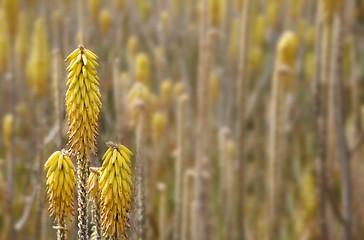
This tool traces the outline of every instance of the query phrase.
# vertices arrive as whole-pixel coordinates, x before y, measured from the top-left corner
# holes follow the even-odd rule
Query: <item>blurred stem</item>
[[[14,184],[14,180],[13,182],[14,176],[14,143],[13,136],[10,141],[10,143],[6,151],[7,174],[8,188],[8,214],[9,232],[8,234],[9,240],[17,239],[15,238],[14,223],[14,190],[13,192]],[[14,128],[12,123],[12,133]]]
[[[166,189],[166,185],[163,183],[159,183],[158,186],[159,193],[160,197],[159,204],[159,219],[158,223],[159,229],[159,240],[166,240],[167,238],[167,233],[166,228],[167,224],[166,220],[167,210],[167,202]]]
[[[351,240],[352,211],[351,204],[352,198],[351,177],[350,154],[346,137],[345,133],[345,129],[343,116],[342,95],[342,74],[340,65],[342,57],[342,40],[341,17],[338,13],[334,19],[334,23],[333,38],[334,38],[332,50],[333,52],[332,56],[331,69],[331,73],[332,75],[330,79],[332,82],[334,90],[335,117],[336,129],[338,139],[339,157],[341,166],[342,186],[342,214],[344,222],[343,240]]]
[[[133,201],[134,206],[133,216],[132,218],[134,222],[135,232],[134,230],[132,239],[145,240],[147,236],[146,218],[146,214],[145,195],[146,197],[145,181],[146,163],[144,146],[145,148],[145,131],[146,125],[145,112],[145,108],[144,103],[140,102],[138,106],[140,113],[138,121],[136,141],[137,146],[137,150],[135,166],[135,175],[134,184],[135,188],[133,195],[134,200]]]
[[[135,34],[142,37],[144,37],[143,38],[148,49],[148,51],[153,52],[154,46],[156,46],[149,34],[146,27],[141,18],[137,10],[136,1],[134,0],[128,0],[128,4],[129,8],[128,11],[130,15],[128,16],[130,20],[130,24],[129,28],[131,29],[135,29],[139,30],[139,34]]]
[[[175,192],[176,216],[174,234],[174,239],[177,240],[181,239],[182,215],[182,192],[183,186],[182,179],[182,175],[184,171],[184,162],[185,156],[186,151],[184,141],[185,143],[185,135],[186,113],[186,106],[187,96],[182,96],[178,99],[177,114],[177,148],[176,169]]]
[[[208,0],[203,0],[201,3],[201,18],[199,26],[199,54],[198,65],[197,88],[197,136],[195,162],[196,173],[195,206],[195,212],[196,220],[193,232],[193,236],[195,240],[200,240],[211,239],[214,230],[212,226],[211,205],[211,184],[203,178],[202,174],[205,172],[209,173],[211,170],[210,156],[208,150],[208,139],[210,128],[209,124],[208,103],[209,76],[210,72],[211,52],[212,37],[208,30],[209,30],[208,19]]]
[[[8,206],[9,228],[10,226],[8,238],[12,240],[17,240],[14,224],[14,174],[16,163],[14,148],[14,124],[12,124],[12,135],[9,146],[6,153],[7,163],[7,170],[8,192]],[[17,89],[18,83],[17,85],[17,80],[15,77],[16,73],[15,68],[15,58],[12,56],[15,56],[15,46],[13,39],[9,39],[8,64],[8,70],[6,78],[7,83],[5,84],[9,86],[9,104],[10,108],[9,110],[14,117],[15,115],[14,111],[15,107],[15,102],[17,98],[18,93]]]
[[[219,239],[231,239],[233,222],[232,221],[232,217],[233,215],[231,211],[232,207],[231,200],[231,191],[233,172],[231,168],[232,159],[231,159],[227,149],[230,132],[228,128],[224,127],[219,132],[219,165],[220,189],[219,198],[220,202],[219,203],[220,213],[221,218],[220,223],[222,226],[222,237],[219,237]]]
[[[193,221],[192,216],[192,211],[190,210],[194,210],[192,205],[191,202],[193,189],[192,189],[194,185],[193,183],[194,171],[191,169],[189,169],[184,172],[183,181],[183,194],[182,192],[183,200],[182,210],[181,227],[181,240],[187,240],[191,239],[191,232],[192,228],[189,226],[192,226]]]
[[[59,49],[55,49],[53,52],[54,65],[53,68],[53,80],[54,88],[55,108],[55,123],[58,130],[57,132],[56,143],[59,149],[60,147],[61,149],[62,141],[62,123],[61,125],[62,119],[62,114],[61,105],[60,94],[61,90],[60,79],[60,53]]]
[[[62,24],[63,28],[62,29],[62,42],[63,52],[69,52],[69,48],[68,43],[69,35],[68,26],[69,28],[70,17],[68,13],[67,15],[68,7],[68,2],[66,1],[62,1],[62,7],[61,5],[62,13]]]
[[[81,45],[85,45],[86,44],[85,39],[85,28],[86,30],[85,22],[84,9],[87,6],[85,0],[78,0],[78,16],[79,26],[80,42]]]
[[[121,85],[119,65],[120,65],[120,60],[119,58],[115,58],[113,64],[113,92],[114,96],[115,118],[115,125],[116,135],[118,142],[121,142],[122,138],[123,122],[122,115],[123,117],[123,104],[121,100],[123,95],[123,88],[119,85]]]
[[[317,2],[316,16],[315,49],[315,63],[316,67],[315,72],[315,115],[316,123],[317,155],[317,165],[316,172],[317,170],[318,188],[319,212],[320,238],[322,240],[327,240],[327,221],[326,200],[327,196],[326,191],[327,187],[326,170],[326,135],[325,126],[326,122],[325,109],[325,98],[323,82],[326,76],[323,68],[324,66],[324,46],[322,38],[323,23],[321,13],[321,1]]]
[[[37,199],[38,207],[37,205],[36,225],[34,238],[38,240],[41,239],[43,229],[42,220],[43,216],[45,199],[43,187],[44,177],[43,171],[44,157],[44,148],[45,150],[44,141],[44,134],[45,130],[44,129],[46,122],[44,111],[44,102],[42,99],[38,99],[37,104],[37,110],[36,114],[38,122],[36,122],[38,131],[37,134],[38,141],[37,150],[38,166],[35,186],[37,193]]]
[[[238,91],[237,96],[237,124],[236,128],[237,134],[237,168],[239,173],[237,177],[237,190],[238,195],[237,218],[238,239],[243,240],[245,239],[245,213],[244,208],[245,204],[244,199],[245,201],[245,156],[246,114],[246,109],[248,89],[248,63],[249,51],[250,29],[250,14],[251,10],[250,6],[251,0],[244,0],[240,18],[241,19],[241,23],[239,39],[239,44],[237,86]]]
[[[283,84],[284,80],[283,78],[285,73],[281,72],[282,65],[277,59],[275,63],[275,69],[272,83],[271,114],[271,120],[269,133],[268,146],[269,151],[268,154],[269,159],[268,176],[268,191],[269,195],[268,200],[268,214],[269,220],[268,235],[273,239],[279,239],[280,230],[279,225],[283,222],[281,217],[277,217],[281,210],[279,198],[282,197],[281,192],[280,180],[282,169],[283,157],[284,159],[282,147],[283,139],[284,115],[285,111],[284,107],[285,93]]]

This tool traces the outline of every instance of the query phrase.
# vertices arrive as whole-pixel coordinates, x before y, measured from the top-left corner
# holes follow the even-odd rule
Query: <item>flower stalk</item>
[[[69,71],[67,84],[68,89],[66,95],[66,108],[68,119],[69,130],[67,134],[69,139],[68,144],[71,156],[77,156],[77,165],[78,207],[78,224],[79,228],[78,235],[81,240],[88,239],[88,222],[87,213],[88,205],[87,196],[89,168],[89,158],[90,152],[97,155],[96,143],[98,132],[98,119],[101,106],[99,86],[99,80],[96,69],[100,65],[96,62],[98,57],[93,53],[81,45],[68,56],[65,61],[70,63],[67,69]]]

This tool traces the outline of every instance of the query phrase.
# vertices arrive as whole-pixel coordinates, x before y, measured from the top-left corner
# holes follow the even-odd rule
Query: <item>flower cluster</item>
[[[49,209],[51,216],[55,215],[57,219],[61,220],[65,220],[68,216],[72,215],[74,208],[73,194],[76,181],[75,176],[75,168],[66,151],[57,151],[51,155],[45,164],[45,170],[48,170],[46,175],[47,193],[47,197],[49,200]]]
[[[69,139],[68,144],[72,156],[78,154],[82,157],[88,157],[91,150],[94,154],[97,154],[96,141],[98,134],[98,119],[101,106],[99,86],[99,80],[96,69],[100,65],[95,61],[99,58],[93,53],[82,46],[80,46],[67,57],[65,61],[70,63],[67,69],[69,72],[67,85],[68,89],[66,95],[66,108],[69,128],[68,135]]]
[[[109,141],[108,144],[109,148],[102,158],[103,163],[101,168],[99,169],[100,175],[99,183],[101,194],[101,223],[104,236],[105,235],[119,239],[123,236],[126,236],[126,226],[128,226],[129,219],[128,214],[131,204],[131,193],[132,189],[131,174],[131,166],[130,157],[133,153],[123,145],[118,145]]]

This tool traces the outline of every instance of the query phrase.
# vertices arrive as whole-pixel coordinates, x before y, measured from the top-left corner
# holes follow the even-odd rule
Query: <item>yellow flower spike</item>
[[[341,5],[341,0],[323,0],[321,1],[322,5],[322,10],[323,16],[326,21],[332,21],[333,18],[335,14],[339,12]]]
[[[8,148],[9,148],[11,141],[11,140],[13,136],[13,128],[14,118],[12,114],[9,113],[5,115],[3,119],[3,137],[4,145]]]
[[[302,8],[303,1],[301,0],[295,0],[297,1],[293,1],[292,4],[290,13],[290,17],[292,21],[294,21],[298,19],[300,12]]]
[[[160,92],[163,103],[166,104],[170,102],[171,102],[172,92],[172,82],[170,80],[166,79],[165,81],[164,79],[160,86]]]
[[[106,235],[114,239],[118,239],[126,235],[129,219],[128,215],[131,205],[131,192],[132,186],[130,181],[122,179],[131,179],[131,174],[130,170],[131,166],[129,158],[132,153],[125,146],[110,142],[106,142],[109,148],[103,157],[103,164],[99,171],[100,176],[99,183],[101,194],[101,223],[104,235]],[[120,164],[119,162],[123,162],[124,155],[128,158],[129,162]]]
[[[185,94],[186,91],[185,86],[180,80],[178,83],[177,81],[174,85],[174,90],[173,88],[175,99],[177,99],[184,94]]]
[[[312,48],[314,47],[315,39],[315,32],[316,30],[314,26],[311,26],[307,28],[306,31],[305,44],[306,42],[307,47]]]
[[[170,19],[169,15],[167,11],[162,11],[159,16],[163,31],[167,31],[168,28],[170,23]]]
[[[151,8],[150,1],[146,0],[137,0],[136,3],[136,5],[139,11],[139,13],[143,20],[147,20],[149,17],[151,13]]]
[[[69,128],[68,135],[69,140],[68,145],[70,148],[70,153],[73,157],[78,153],[82,156],[88,157],[91,151],[95,154],[97,153],[96,144],[98,121],[99,112],[101,107],[100,96],[98,85],[98,79],[94,65],[99,66],[96,62],[97,56],[93,53],[82,46],[81,46],[73,51],[66,59],[70,64],[67,70],[70,72],[69,77],[70,84],[66,94],[66,108]]]
[[[18,23],[19,9],[20,7],[19,0],[3,0],[2,2],[2,6],[1,6],[4,12],[3,20],[7,29],[8,35],[12,40],[15,35],[17,31]]]
[[[32,46],[30,49],[30,57],[27,63],[26,73],[29,85],[36,97],[43,97],[47,94],[47,89],[50,58],[50,51],[47,36],[46,24],[44,19],[41,17],[36,20],[32,41]]]
[[[76,184],[74,175],[75,169],[68,155],[68,152],[64,150],[60,151],[57,151],[51,155],[45,164],[45,170],[47,170],[47,178],[46,182],[47,186],[47,197],[49,201],[49,207],[50,215],[56,217],[56,219],[65,221],[72,213],[74,209],[73,195],[75,184]]]
[[[238,48],[239,30],[239,18],[236,18],[232,20],[230,24],[231,24],[230,28],[229,37],[229,50],[228,48],[229,58],[231,60],[235,60],[237,57]]]
[[[282,75],[282,77],[284,89],[292,89],[293,83],[293,77],[295,73],[296,55],[297,57],[298,47],[298,40],[295,34],[291,32],[287,31],[283,35],[280,40],[277,47],[278,54],[277,59],[277,63],[279,67],[279,71],[281,71],[287,73],[287,74]]]
[[[110,28],[111,22],[111,15],[109,11],[107,10],[103,10],[100,12],[99,21],[101,29],[101,32],[103,36],[106,36]]]
[[[20,62],[21,66],[24,66],[26,62],[28,51],[28,42],[29,32],[28,23],[29,21],[27,17],[26,13],[22,12],[20,16],[19,22],[19,26],[16,37],[15,42],[15,51],[17,55]]]
[[[218,102],[220,95],[220,80],[219,76],[217,72],[212,72],[210,76],[209,83],[209,95],[210,101],[212,106]]]
[[[133,127],[135,125],[137,121],[139,116],[139,112],[138,108],[135,107],[135,104],[140,101],[143,101],[147,107],[148,108],[150,109],[152,105],[152,100],[153,96],[149,88],[144,84],[138,82],[134,84],[134,85],[130,91],[127,96],[128,106],[128,110],[130,114],[130,123]]]
[[[152,133],[153,141],[157,142],[159,140],[162,138],[165,128],[167,120],[166,115],[160,112],[157,112],[153,114],[152,121]]]
[[[279,0],[270,0],[268,4],[267,5],[267,16],[268,24],[271,28],[275,28],[277,26],[278,22],[278,18],[279,10],[281,6],[281,1]]]
[[[88,3],[89,10],[90,14],[92,20],[95,21],[97,20],[97,17],[99,12],[100,4],[100,0],[89,0]]]
[[[8,67],[9,47],[9,40],[6,36],[5,28],[4,23],[1,23],[0,21],[0,71],[3,73],[7,71]],[[0,20],[2,16],[3,15],[2,12],[4,11],[0,11]]]
[[[290,32],[286,32],[282,37],[278,45],[278,60],[280,64],[283,64],[292,67],[295,65],[297,52],[298,46],[298,42],[297,38],[294,33]]]
[[[226,4],[225,0],[209,0],[208,8],[209,14],[210,22],[214,27],[218,27],[221,26],[224,20],[225,16],[226,8]]]
[[[304,42],[305,39],[304,38],[305,32],[307,27],[307,23],[305,19],[301,19],[298,21],[297,34],[297,38],[298,38],[300,42]]]
[[[256,16],[254,20],[254,29],[252,39],[253,45],[258,46],[261,48],[263,46],[261,46],[264,42],[265,38],[266,26],[267,24],[265,15],[261,15],[263,14]]]
[[[166,56],[164,48],[160,46],[156,46],[153,51],[154,61],[153,63],[155,64],[156,68],[160,69],[161,68],[164,66],[166,58]]]
[[[128,58],[130,61],[134,58],[137,53],[139,46],[139,42],[137,37],[135,36],[130,36],[127,43],[127,54]]]
[[[136,80],[141,83],[148,85],[149,84],[150,72],[150,63],[149,59],[147,55],[143,53],[139,53],[136,57],[136,66],[135,68]]]

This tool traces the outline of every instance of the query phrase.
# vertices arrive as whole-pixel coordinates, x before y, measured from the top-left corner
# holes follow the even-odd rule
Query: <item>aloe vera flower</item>
[[[112,142],[108,142],[109,149],[107,150],[102,159],[103,164],[99,170],[100,174],[99,182],[101,194],[101,218],[103,233],[113,238],[120,239],[122,236],[126,236],[126,231],[129,224],[129,219],[128,215],[131,205],[132,184],[131,179],[131,166],[130,157],[133,153],[123,145],[118,145]]]
[[[45,170],[48,170],[46,177],[47,193],[47,197],[49,200],[49,207],[50,215],[53,216],[53,215],[59,220],[66,220],[68,216],[72,215],[74,208],[74,203],[73,198],[74,188],[76,183],[75,174],[75,168],[66,151],[57,151],[51,155],[45,164]]]
[[[96,69],[100,65],[95,61],[99,58],[93,53],[82,46],[80,46],[67,57],[65,61],[70,63],[67,69],[69,72],[67,85],[68,89],[66,95],[66,108],[69,128],[68,135],[69,140],[68,143],[72,157],[77,154],[81,157],[88,157],[91,151],[95,154],[97,154],[96,141],[98,134],[98,119],[101,106],[99,86],[99,80]]]

